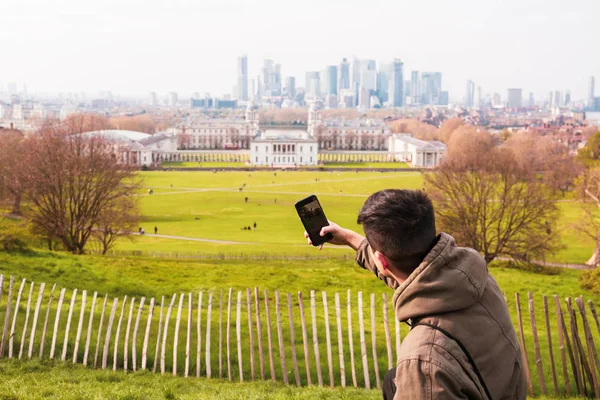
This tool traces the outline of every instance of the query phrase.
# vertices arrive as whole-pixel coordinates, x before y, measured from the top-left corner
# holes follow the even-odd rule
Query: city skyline
[[[9,82],[26,83],[31,92],[43,93],[111,91],[116,94],[146,97],[148,92],[189,94],[208,92],[215,96],[232,92],[232,82],[236,81],[236,60],[242,55],[248,55],[248,79],[260,74],[264,58],[272,59],[281,65],[281,80],[294,76],[299,88],[307,71],[320,71],[330,65],[338,65],[343,58],[374,59],[379,63],[391,63],[396,57],[404,62],[404,79],[410,79],[412,71],[441,71],[444,75],[444,88],[454,100],[462,100],[466,80],[471,80],[486,93],[506,93],[507,88],[522,87],[525,93],[533,92],[536,98],[543,98],[549,91],[570,90],[572,100],[587,99],[589,76],[600,76],[600,56],[593,52],[593,35],[586,34],[600,5],[590,0],[573,0],[567,9],[557,0],[524,4],[516,0],[479,2],[474,0],[464,0],[448,4],[432,1],[398,4],[376,0],[376,4],[354,1],[321,3],[311,0],[293,10],[273,0],[262,0],[251,6],[239,0],[228,0],[213,4],[197,4],[177,0],[167,7],[160,1],[146,1],[143,8],[136,3],[111,0],[103,2],[64,0],[58,4],[47,4],[41,0],[8,0],[0,14],[0,41],[11,62],[4,65],[0,79],[4,85]],[[340,30],[338,24],[317,23],[333,15],[339,20],[352,21],[357,28]],[[554,56],[563,46],[571,54],[586,55],[583,60]],[[387,10],[376,18],[369,17],[377,7]],[[299,29],[314,21],[319,28]]]

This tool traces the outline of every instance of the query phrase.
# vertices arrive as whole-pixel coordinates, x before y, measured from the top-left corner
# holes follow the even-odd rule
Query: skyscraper
[[[158,101],[157,97],[156,92],[150,92],[148,100],[148,105],[154,107],[158,106]]]
[[[382,104],[388,101],[389,81],[389,77],[391,69],[391,63],[380,63],[379,68],[377,79],[377,95],[381,104]]]
[[[242,55],[244,56],[238,57],[237,70],[237,79],[238,99],[242,101],[248,101],[248,68],[247,61],[248,63],[247,55]]]
[[[466,107],[473,107],[474,105],[475,89],[475,84],[472,80],[468,80],[467,83],[466,89],[465,104]]]
[[[520,88],[509,88],[508,91],[507,100],[507,104],[509,108],[519,108],[521,107],[522,97],[522,89]]]
[[[269,59],[265,59],[264,64],[262,70],[262,77],[263,95],[272,96],[277,96],[281,95],[281,64],[274,64],[273,60]]]
[[[403,78],[403,63],[400,59],[396,58],[392,62],[390,74],[389,79],[389,101],[392,107],[400,107],[404,105]]]
[[[564,105],[569,105],[571,102],[571,94],[570,90],[567,90],[565,93]]]
[[[592,76],[589,78],[588,95],[588,107],[593,107],[594,103],[595,91],[595,78],[596,77]]]
[[[295,98],[296,92],[295,77],[287,77],[286,80],[286,93],[288,98],[293,99]]]
[[[338,71],[337,66],[333,65],[327,67],[327,94],[330,95],[337,95],[338,91],[337,90],[338,79],[337,77]]]
[[[421,83],[419,71],[412,71],[411,76],[411,89],[410,94],[411,100],[411,104],[419,104],[421,100]]]
[[[535,105],[534,93],[532,92],[530,92],[529,95],[529,102],[528,106],[531,108],[533,108]]]
[[[350,65],[345,57],[339,65],[338,82],[338,87],[337,94],[341,93],[341,90],[350,88]]]
[[[421,86],[420,84],[421,97],[420,104],[447,104],[447,102],[443,102],[440,100],[442,84],[442,76],[441,72],[421,72]]]

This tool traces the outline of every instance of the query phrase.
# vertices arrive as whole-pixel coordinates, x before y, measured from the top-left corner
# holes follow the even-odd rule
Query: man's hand
[[[348,229],[343,228],[333,222],[329,221],[329,225],[322,228],[319,236],[325,236],[328,232],[334,237],[327,242],[336,245],[348,245],[356,251],[364,239],[361,235]],[[312,245],[312,242],[306,230],[304,233],[309,245]],[[320,251],[324,245],[319,245],[319,249]]]

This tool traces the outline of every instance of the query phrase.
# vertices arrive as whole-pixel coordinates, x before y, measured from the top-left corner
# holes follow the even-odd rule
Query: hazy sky
[[[596,24],[600,13],[600,0],[304,0],[300,1],[270,0],[0,0],[0,85],[15,81],[21,87],[25,81],[30,92],[93,92],[109,90],[116,94],[145,94],[155,90],[161,97],[174,90],[183,96],[193,92],[230,93],[236,81],[236,57],[244,53],[248,54],[250,75],[258,75],[264,58],[269,57],[282,64],[283,76],[296,76],[298,86],[304,85],[304,71],[317,70],[354,56],[385,62],[397,56],[404,61],[405,80],[412,70],[442,71],[444,89],[450,91],[451,98],[462,99],[467,79],[471,79],[487,93],[498,92],[505,96],[507,87],[523,87],[524,94],[533,91],[538,99],[551,90],[571,90],[574,99],[586,97],[588,76],[595,75],[600,82],[600,56]]]

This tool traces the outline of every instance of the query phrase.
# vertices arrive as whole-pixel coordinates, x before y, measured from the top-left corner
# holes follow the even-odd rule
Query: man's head
[[[365,202],[359,214],[357,223],[362,224],[368,241],[373,251],[379,269],[387,275],[390,267],[397,271],[395,275],[402,275],[404,280],[419,265],[430,250],[436,236],[435,219],[433,207],[431,200],[423,191],[411,190],[386,189],[372,194]]]

